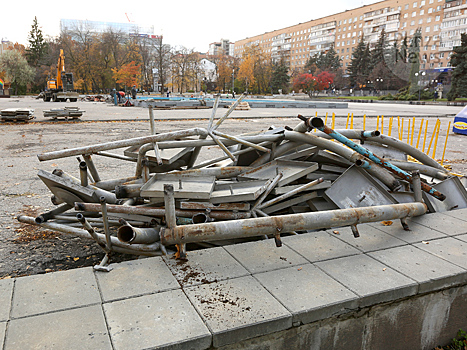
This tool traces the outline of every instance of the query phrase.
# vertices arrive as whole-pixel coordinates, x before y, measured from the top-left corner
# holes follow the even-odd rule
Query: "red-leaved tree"
[[[322,71],[316,77],[311,74],[307,73],[300,74],[294,79],[293,84],[293,88],[298,91],[301,90],[306,91],[311,98],[313,93],[317,93],[324,90],[329,88],[334,81],[334,74],[327,71]]]

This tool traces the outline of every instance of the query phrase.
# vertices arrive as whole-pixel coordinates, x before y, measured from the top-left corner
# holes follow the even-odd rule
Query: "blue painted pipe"
[[[412,183],[412,176],[408,173],[387,161],[375,155],[369,150],[357,144],[343,135],[326,126],[321,118],[316,117],[311,119],[311,126],[327,134],[334,139],[344,144],[352,149],[358,153],[368,158],[377,164],[382,166],[394,174],[411,183]],[[442,201],[445,200],[446,196],[430,186],[426,183],[422,183],[422,189],[429,194]]]

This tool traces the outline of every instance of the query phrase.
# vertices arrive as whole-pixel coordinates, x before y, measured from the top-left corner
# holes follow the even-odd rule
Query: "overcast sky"
[[[133,22],[142,26],[154,26],[154,33],[164,35],[164,42],[173,46],[182,46],[202,52],[207,52],[210,43],[218,41],[222,38],[235,42],[237,40],[275,30],[365,5],[377,2],[373,0],[334,0],[328,3],[314,0],[285,2],[254,1],[250,0],[224,1],[215,0],[189,1],[184,0],[174,1],[142,1],[116,0],[104,1],[94,0],[42,2],[3,0],[0,21],[0,38],[26,45],[28,35],[35,15],[45,36],[58,36],[60,19],[73,19],[116,22]]]

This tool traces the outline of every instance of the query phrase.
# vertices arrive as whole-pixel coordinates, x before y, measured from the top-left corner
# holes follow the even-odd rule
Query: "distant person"
[[[134,85],[131,90],[131,94],[133,99],[136,99],[137,94],[137,90],[135,85]]]
[[[170,91],[168,91],[167,94],[167,98],[171,97],[170,96]]]
[[[434,101],[436,101],[437,100],[439,95],[437,90],[436,92],[435,90],[434,95]]]

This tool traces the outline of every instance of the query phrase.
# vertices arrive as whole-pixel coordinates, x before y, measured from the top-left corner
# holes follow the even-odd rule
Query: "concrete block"
[[[9,319],[11,306],[12,302],[12,298],[13,288],[15,280],[13,279],[4,279],[0,281],[0,321],[6,321]]]
[[[147,294],[160,292],[171,289],[179,288],[179,285],[164,262],[160,257],[139,259],[110,265],[114,270],[107,272],[95,271],[95,275],[98,281],[104,302]]]
[[[114,349],[189,349],[205,349],[211,346],[211,334],[183,292],[178,289],[104,304],[104,309]]]
[[[247,339],[283,330],[292,326],[292,315],[256,280],[250,276],[249,276],[185,288],[185,292],[213,334],[213,346],[217,347]]]
[[[394,220],[392,225],[388,226],[384,226],[381,222],[369,224],[374,227],[399,239],[409,243],[414,243],[423,241],[427,241],[433,239],[447,237],[444,233],[422,225],[420,225],[412,221],[409,225],[410,231],[405,231],[400,223],[400,220]]]
[[[309,264],[254,275],[264,287],[292,313],[294,323],[298,321],[304,324],[324,319],[344,313],[351,309],[356,309],[358,305],[357,301],[359,297],[348,289],[315,266]]]
[[[5,334],[6,330],[6,326],[7,322],[6,321],[4,322],[0,322],[0,348],[3,349]]]
[[[75,349],[79,350],[84,349],[112,349],[112,347],[102,309],[100,305],[94,305],[85,307],[18,319],[10,321],[9,325],[4,349]]]
[[[187,261],[177,260],[172,257],[164,257],[165,262],[181,286],[185,287],[199,284],[216,282],[222,280],[244,276],[250,273],[241,265],[228,253],[221,247],[187,252]]]
[[[338,238],[358,249],[361,251],[366,252],[389,248],[397,246],[406,245],[407,243],[397,238],[379,230],[367,224],[357,225],[357,227],[361,237],[355,238],[350,227],[345,227],[337,228],[340,234],[335,236]],[[394,224],[400,225],[399,221]]]
[[[273,239],[226,246],[225,249],[231,254],[251,273],[256,273],[269,271],[307,263],[307,260],[285,245],[281,247],[276,247]]]
[[[304,257],[311,262],[326,260],[353,255],[362,253],[359,250],[333,236],[335,234],[325,231],[321,231],[317,232],[313,232],[286,237],[282,239],[283,243]]]
[[[91,267],[58,272],[42,275],[36,275],[23,277],[16,280],[11,315],[12,318],[17,318],[83,306],[99,303],[101,302],[96,280]]]
[[[427,214],[420,216],[407,219],[410,227],[410,223],[413,222],[420,224],[444,233],[449,236],[463,234],[467,233],[467,226],[465,221],[456,218],[451,215],[446,215],[442,213],[434,213],[430,214]]]
[[[362,307],[384,302],[395,300],[416,294],[418,289],[417,283],[413,280],[405,276],[365,254],[362,254],[353,256],[315,263],[315,265],[319,267],[336,280],[361,297],[358,304]]]
[[[455,238],[465,242],[467,242],[467,234],[463,234],[465,235],[459,235],[455,237]]]
[[[415,244],[414,246],[439,257],[440,258],[448,261],[464,269],[467,269],[467,242],[462,241],[455,238],[459,237],[454,238],[450,237],[429,241],[425,241],[421,243]]]
[[[467,271],[451,263],[426,252],[413,246],[403,246],[370,253],[368,254],[387,266],[394,269],[416,281],[419,285],[419,293],[430,292],[439,289],[466,282],[467,280]]]

